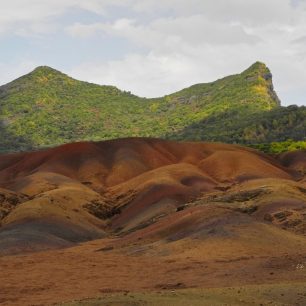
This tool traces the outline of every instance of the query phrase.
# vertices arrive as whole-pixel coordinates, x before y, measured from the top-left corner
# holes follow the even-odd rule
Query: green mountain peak
[[[260,61],[257,61],[251,65],[247,70],[259,70],[268,69],[268,68],[265,63]]]
[[[61,72],[49,66],[44,65],[36,67],[33,71],[33,73],[51,73],[49,72],[57,73],[61,73]]]
[[[267,66],[263,63],[258,61],[259,62],[256,62],[247,69],[241,73],[244,75],[253,76],[261,76],[265,79],[272,79],[272,75],[271,72]]]
[[[28,78],[38,78],[38,82],[40,79],[41,83],[47,83],[48,80],[59,78],[62,79],[71,79],[72,81],[72,78],[65,74],[60,71],[48,66],[40,66],[36,68],[33,71],[23,77]]]

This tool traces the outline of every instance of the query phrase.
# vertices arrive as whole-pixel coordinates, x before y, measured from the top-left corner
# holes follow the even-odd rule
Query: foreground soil
[[[306,246],[301,242],[301,249],[284,251],[275,249],[272,254],[255,253],[254,250],[242,249],[225,241],[218,243],[211,241],[194,245],[193,241],[184,241],[184,246],[178,245],[171,246],[167,244],[149,245],[150,252],[145,252],[144,248],[136,245],[107,251],[102,250],[106,242],[97,240],[89,243],[63,250],[49,251],[21,256],[5,256],[0,259],[1,272],[0,277],[0,298],[1,305],[48,305],[107,294],[119,292],[125,293],[130,292],[166,292],[172,291],[176,292],[186,288],[202,288],[243,287],[247,284],[270,284],[273,290],[275,284],[286,283],[287,285],[280,285],[275,291],[285,295],[276,301],[285,301],[290,297],[301,305],[305,304],[306,299],[304,287],[295,286],[295,282],[306,283]],[[231,290],[227,288],[209,291],[213,299],[218,300],[220,292],[220,298],[229,303],[239,297],[237,288]],[[250,301],[256,301],[258,296],[256,286],[254,290],[246,291],[245,297]],[[152,302],[157,301],[163,296],[152,294]],[[277,247],[277,243],[272,242],[272,248]],[[267,294],[267,299],[272,299],[273,295]],[[266,297],[265,289],[260,295]],[[175,251],[179,246],[180,252]],[[195,290],[195,299],[198,294]],[[291,291],[292,286],[296,289]]]
[[[232,287],[205,289],[191,289],[173,290],[153,292],[140,292],[110,293],[94,299],[87,299],[60,304],[66,306],[81,306],[86,305],[90,306],[107,305],[117,306],[122,305],[132,306],[151,305],[158,305],[165,306],[174,305],[183,306],[187,305],[196,306],[208,306],[231,305],[271,305],[280,306],[289,305],[304,305],[306,301],[306,283],[295,283],[291,284],[285,283],[280,284],[268,285],[260,285]]]

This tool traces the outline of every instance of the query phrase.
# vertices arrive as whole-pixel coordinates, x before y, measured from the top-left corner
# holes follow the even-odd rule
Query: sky
[[[306,0],[127,0],[1,0],[0,29],[0,84],[4,84],[42,65],[50,66],[78,79],[106,85],[113,85],[143,97],[156,97],[171,93],[196,83],[210,82],[230,74],[240,73],[257,61],[264,62],[270,69],[273,75],[275,89],[284,105],[306,105]]]

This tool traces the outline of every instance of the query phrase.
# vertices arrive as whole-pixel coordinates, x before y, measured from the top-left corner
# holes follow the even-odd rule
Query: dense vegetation
[[[49,146],[80,140],[99,140],[131,136],[163,137],[172,139],[222,141],[233,143],[263,143],[288,139],[305,140],[305,107],[281,107],[276,94],[273,89],[271,72],[264,64],[258,62],[240,74],[226,77],[211,83],[195,85],[173,94],[153,99],[141,98],[111,86],[102,86],[76,80],[58,71],[48,67],[39,67],[32,72],[6,85],[0,87],[0,133],[1,151],[12,151]]]
[[[288,141],[280,142],[275,142],[259,144],[254,145],[250,145],[250,147],[257,149],[266,153],[273,154],[277,154],[290,151],[301,150],[306,150],[306,141],[300,141],[286,140]]]
[[[288,107],[276,107],[270,110],[256,111],[252,113],[247,113],[234,110],[229,110],[222,113],[215,114],[199,122],[197,122],[170,136],[171,138],[180,139],[193,139],[211,141],[218,141],[231,143],[248,144],[268,143],[277,141],[282,142],[291,139],[296,141],[306,139],[306,106],[298,107],[293,105]]]

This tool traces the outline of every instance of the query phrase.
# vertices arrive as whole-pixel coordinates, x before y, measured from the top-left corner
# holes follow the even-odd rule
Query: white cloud
[[[204,14],[208,19],[223,22],[238,21],[250,24],[266,24],[281,20],[285,21],[289,18],[292,7],[289,0],[268,0],[270,1],[262,0],[213,0],[215,1],[207,0],[165,0],[161,1],[149,0],[135,0],[133,4],[134,9],[143,12],[147,12],[167,10],[171,10],[180,15],[187,16],[196,14],[200,12]]]
[[[67,28],[67,33],[76,37],[89,37],[100,33],[106,35],[122,37],[129,40],[138,45],[153,48],[165,47],[170,48],[176,48],[183,43],[191,44],[195,47],[201,44],[219,44],[256,43],[261,39],[252,34],[248,34],[240,24],[234,24],[218,23],[213,21],[209,21],[202,15],[192,15],[194,16],[184,17],[158,19],[149,24],[143,24],[139,23],[135,20],[127,19],[119,19],[112,23],[105,23],[83,24],[77,23]]]
[[[45,24],[55,23],[58,17],[68,12],[72,9],[78,9],[100,14],[104,14],[106,8],[119,2],[118,0],[85,0],[25,0],[12,0],[6,1],[6,0],[1,3],[0,25],[0,33],[4,34],[11,33],[19,34],[20,28],[23,29],[23,33],[39,32],[39,28]]]

